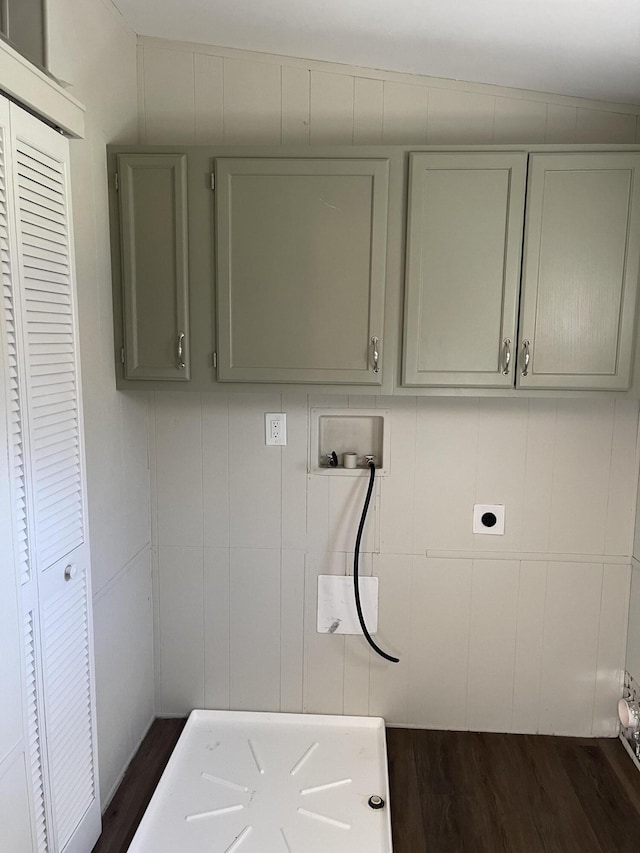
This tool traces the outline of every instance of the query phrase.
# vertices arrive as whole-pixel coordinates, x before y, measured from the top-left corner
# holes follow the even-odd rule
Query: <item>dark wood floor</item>
[[[640,849],[640,775],[618,741],[551,737],[391,729],[387,731],[394,853],[638,853]],[[125,853],[185,721],[181,720],[156,720],[136,755],[103,819],[103,833],[92,853]]]

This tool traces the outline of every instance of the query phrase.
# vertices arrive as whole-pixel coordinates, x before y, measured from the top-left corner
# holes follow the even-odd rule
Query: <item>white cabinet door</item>
[[[189,381],[190,367],[187,175],[187,158],[185,154],[157,154],[119,155],[118,160],[120,222],[122,261],[123,309],[125,355],[124,374],[126,379],[141,379]]]
[[[253,382],[289,382],[381,385],[382,379],[384,300],[386,272],[387,210],[389,164],[385,159],[219,158],[216,162],[216,233],[219,343],[218,378],[222,381]]]
[[[403,369],[403,385],[410,386],[512,387],[515,348],[527,157],[526,152],[500,152],[412,153],[410,159]]]
[[[625,390],[630,385],[640,250],[640,155],[636,152],[603,152],[599,153],[533,154],[530,159],[522,285],[518,384],[519,388],[613,390]]]

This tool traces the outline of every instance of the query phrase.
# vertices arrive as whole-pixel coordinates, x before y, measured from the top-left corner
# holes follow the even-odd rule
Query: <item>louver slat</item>
[[[30,166],[22,156],[19,147],[17,161],[17,170],[20,177],[19,190],[30,189],[37,193],[41,193],[53,201],[63,201],[64,187],[64,183],[56,177],[52,177],[43,170],[38,163],[34,163]]]
[[[91,711],[89,638],[86,611],[86,576],[83,568],[81,577],[77,578],[72,589],[66,588],[49,599],[42,609],[42,635],[47,703],[47,735],[52,803],[57,828],[59,849],[63,849],[95,798]]]
[[[7,363],[9,367],[10,423],[11,437],[11,472],[13,489],[14,515],[16,523],[17,554],[20,578],[23,585],[29,582],[31,575],[31,558],[29,546],[28,517],[26,495],[25,452],[23,431],[22,392],[18,367],[17,334],[16,324],[17,308],[17,300],[15,290],[15,282],[10,261],[10,246],[8,236],[7,204],[5,171],[6,167],[4,131],[0,135],[0,253],[2,257],[2,283]]]
[[[25,672],[29,751],[37,843],[37,853],[47,853],[48,849],[45,809],[40,724],[36,682],[36,651],[34,615],[32,610],[25,615],[24,626]]]
[[[26,321],[27,366],[30,395],[30,438],[32,445],[36,531],[35,544],[39,571],[44,571],[84,541],[84,519],[79,428],[77,415],[78,393],[73,343],[73,317],[65,178],[62,165],[23,141],[17,140],[17,187],[20,240],[23,247],[24,304]]]

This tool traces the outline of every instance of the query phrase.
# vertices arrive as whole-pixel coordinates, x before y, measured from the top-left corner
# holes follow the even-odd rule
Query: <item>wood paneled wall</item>
[[[475,144],[502,143],[632,143],[640,140],[640,106],[605,103],[506,88],[343,66],[229,49],[143,38],[139,43],[139,93],[141,141],[149,143],[340,144]]]
[[[167,715],[201,707],[383,715],[390,723],[441,728],[607,735],[615,734],[615,709],[624,663],[630,571],[630,536],[634,519],[637,404],[629,401],[323,397],[294,394],[191,394],[164,392],[150,395],[158,708]],[[309,407],[347,405],[378,405],[391,408],[391,473],[377,483],[375,503],[365,538],[364,571],[380,577],[380,641],[402,658],[397,667],[373,658],[360,637],[317,635],[315,621],[317,574],[350,572],[354,537],[365,486],[364,480],[307,474]],[[470,533],[473,502],[506,503],[506,536],[481,538]],[[289,444],[283,449],[264,446],[264,411],[287,411]]]
[[[166,715],[200,707],[383,715],[390,723],[415,726],[613,736],[624,660],[637,471],[636,452],[638,405],[629,401],[328,397],[284,392],[280,393],[149,394],[149,415],[152,474],[157,708]],[[138,53],[141,140],[150,143],[353,143],[640,142],[639,108],[228,50],[141,38]],[[350,572],[354,536],[364,489],[363,481],[307,474],[308,411],[311,406],[391,407],[391,475],[378,483],[365,543],[364,570],[380,577],[380,641],[402,657],[397,667],[372,658],[360,637],[317,635],[315,628],[317,574]],[[506,504],[506,535],[501,538],[472,536],[471,517],[473,502]],[[285,411],[288,416],[288,447],[264,447],[265,411]]]

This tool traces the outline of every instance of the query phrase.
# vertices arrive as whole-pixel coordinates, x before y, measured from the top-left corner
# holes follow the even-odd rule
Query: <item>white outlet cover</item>
[[[504,535],[505,523],[505,505],[491,505],[475,504],[473,511],[473,533],[485,535]],[[482,518],[487,515],[495,517],[495,522],[487,524]]]
[[[287,443],[286,426],[286,413],[265,413],[265,444],[269,446],[285,446]]]
[[[355,604],[353,576],[319,575],[318,579],[317,633],[328,633],[361,635],[362,631],[359,622]],[[378,625],[378,577],[359,576],[359,584],[361,601],[364,619],[370,634],[376,634]]]

